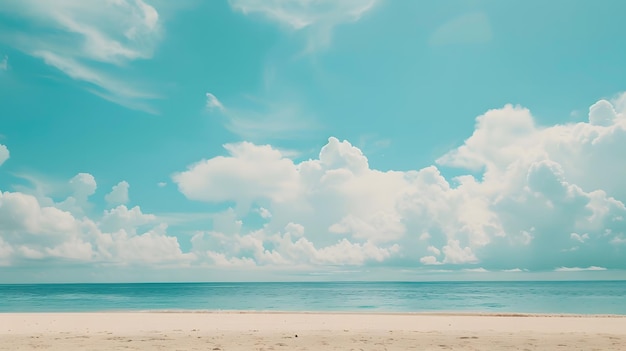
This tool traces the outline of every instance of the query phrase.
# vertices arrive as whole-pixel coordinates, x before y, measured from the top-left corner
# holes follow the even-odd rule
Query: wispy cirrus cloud
[[[136,60],[151,58],[161,37],[161,27],[157,10],[142,0],[124,0],[93,2],[88,2],[77,0],[63,0],[47,2],[32,0],[0,3],[0,13],[22,20],[27,26],[7,24],[0,25],[0,40],[29,55],[42,59],[46,64],[59,70],[71,78],[85,84],[84,89],[113,102],[130,108],[155,112],[149,106],[148,101],[158,96],[121,77],[125,74],[128,64]]]
[[[316,125],[312,117],[303,112],[302,108],[294,101],[272,103],[256,98],[248,96],[237,106],[225,106],[213,93],[206,93],[206,108],[209,112],[218,113],[223,117],[223,124],[226,129],[246,140],[254,141],[272,139],[292,139],[301,137],[303,133],[316,129]]]
[[[344,0],[340,1],[328,0],[311,1],[307,0],[228,0],[232,8],[245,14],[258,14],[291,30],[304,32],[307,37],[307,52],[328,46],[331,42],[333,29],[340,24],[358,21],[361,17],[375,6],[378,0]]]
[[[222,104],[218,99],[216,96],[211,93],[206,93],[206,107],[208,110],[212,110],[216,109],[219,110],[223,110],[224,108]]]
[[[492,39],[493,35],[489,19],[485,13],[479,12],[474,13],[468,13],[452,19],[446,22],[436,29],[431,36],[429,41],[432,46],[440,46],[458,44],[477,44],[489,42]]]

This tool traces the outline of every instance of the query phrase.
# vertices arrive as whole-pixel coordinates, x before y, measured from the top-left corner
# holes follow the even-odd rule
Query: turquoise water
[[[579,281],[573,282],[338,282],[278,283],[160,283],[138,284],[49,284],[27,285],[0,285],[0,312],[45,312],[96,311],[171,310],[253,310],[286,311],[434,312],[439,311],[548,313],[613,314],[626,315],[626,281]]]

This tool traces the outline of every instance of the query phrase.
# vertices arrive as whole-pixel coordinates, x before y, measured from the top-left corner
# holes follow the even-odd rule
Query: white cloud
[[[122,231],[110,234],[106,233],[102,235],[102,242],[106,242],[101,249],[114,253],[113,260],[123,264],[136,263],[148,264],[169,263],[185,263],[195,259],[194,254],[185,254],[181,251],[178,240],[175,236],[168,236],[166,233],[167,225],[161,224],[148,231],[138,235],[130,235],[126,232]]]
[[[514,163],[517,157],[529,151],[534,151],[534,135],[537,131],[533,118],[529,111],[518,106],[507,105],[503,108],[491,110],[477,118],[475,131],[465,142],[462,146],[449,152],[437,160],[438,164],[474,170],[479,170],[483,167],[505,166]],[[536,156],[531,154],[528,156]]]
[[[1,204],[2,210],[0,217],[2,220],[1,228],[9,233],[13,233],[18,236],[20,230],[26,230],[30,232],[39,232],[41,233],[62,236],[72,232],[75,228],[76,222],[70,213],[51,207],[40,207],[38,202],[35,197],[19,193],[4,192],[0,195],[2,200]],[[6,238],[10,237],[7,234]]]
[[[306,101],[291,86],[289,79],[277,79],[274,73],[266,75],[262,90],[252,94],[245,94],[229,97],[229,104],[222,103],[213,93],[206,93],[205,106],[206,110],[214,115],[223,125],[229,131],[239,136],[244,140],[254,142],[265,142],[269,140],[292,140],[310,137],[311,133],[320,128],[315,117],[306,106]],[[284,156],[298,152],[297,151],[280,149]],[[282,67],[289,64],[285,63],[272,63],[274,65]],[[274,68],[265,70],[275,72]]]
[[[75,259],[89,259],[92,255],[85,250],[87,244],[80,235],[83,223],[75,218],[69,213],[53,207],[41,207],[35,197],[20,193],[0,192],[0,233],[6,246],[10,246],[14,255],[24,253],[31,257],[42,256],[60,256],[63,252]],[[68,245],[81,249],[75,253],[67,250]]]
[[[227,258],[225,254],[212,251],[207,251],[206,254],[210,261],[216,265],[222,267],[255,267],[256,263],[253,259],[245,257],[243,258],[233,257]]]
[[[618,115],[613,106],[609,101],[603,99],[599,101],[592,105],[589,109],[589,120],[590,124],[594,125],[603,126],[611,126],[615,121]]]
[[[159,15],[156,9],[142,1],[121,0],[105,2],[88,3],[78,0],[63,0],[51,2],[42,2],[34,0],[26,0],[18,2],[3,2],[0,6],[0,11],[35,25],[24,27],[16,27],[0,35],[0,40],[28,54],[42,59],[45,63],[58,69],[74,79],[88,83],[85,87],[90,92],[127,107],[151,111],[146,101],[155,97],[152,93],[143,92],[141,88],[133,87],[124,76],[124,66],[131,61],[151,58],[155,48],[161,37]],[[111,71],[115,73],[120,78],[113,78]]]
[[[208,236],[202,233],[196,235],[192,241],[194,247],[194,251],[198,257],[207,256],[219,265],[230,266],[252,265],[289,266],[308,266],[321,265],[325,266],[346,265],[362,265],[369,261],[376,262],[381,262],[398,252],[400,246],[394,245],[386,247],[380,247],[368,241],[361,243],[354,243],[344,238],[330,245],[318,247],[305,236],[304,226],[290,222],[281,232],[271,232],[267,227],[244,235],[227,236],[216,233]],[[214,250],[218,248],[230,248],[231,252],[227,253],[219,253]]]
[[[150,214],[144,214],[139,206],[129,209],[124,205],[120,205],[110,210],[105,210],[103,215],[98,224],[99,228],[107,232],[117,232],[121,230],[132,234],[136,234],[137,229],[148,224],[155,224],[157,221],[157,217]]]
[[[256,210],[256,212],[262,217],[260,218],[268,219],[272,217],[272,216],[271,212],[267,209],[263,207],[261,207]]]
[[[382,171],[372,168],[363,152],[348,142],[331,137],[315,158],[297,162],[273,146],[244,142],[225,145],[226,154],[199,161],[171,178],[186,198],[231,207],[220,212],[206,214],[204,226],[193,233],[190,251],[183,253],[176,237],[168,234],[163,218],[143,213],[139,207],[119,206],[93,218],[63,210],[49,198],[46,202],[22,193],[4,193],[0,203],[0,265],[10,265],[20,261],[56,257],[121,264],[148,264],[152,261],[238,267],[287,267],[291,269],[316,266],[359,265],[441,265],[450,270],[477,269],[499,272],[518,266],[531,271],[555,269],[559,272],[576,270],[623,269],[626,208],[622,150],[626,149],[626,105],[621,98],[607,100],[615,112],[612,118],[599,118],[604,125],[587,122],[546,127],[538,126],[529,111],[520,107],[506,106],[478,117],[475,131],[463,144],[439,159],[439,165],[462,167],[461,174],[479,172],[480,176],[466,174],[448,180],[436,166],[406,171]],[[94,178],[81,173],[72,180],[73,197],[87,199],[97,188]],[[133,256],[133,250],[145,250]]]
[[[307,115],[300,107],[293,95],[288,98],[281,94],[280,103],[268,102],[252,96],[247,96],[236,106],[225,106],[214,94],[206,93],[205,107],[208,112],[219,112],[220,120],[226,129],[247,141],[270,140],[282,140],[298,138],[311,132],[316,127],[312,117]],[[295,152],[292,150],[282,150],[284,154]]]
[[[96,205],[90,201],[98,186],[96,180],[92,174],[82,172],[77,174],[67,181],[61,181],[53,179],[37,177],[32,175],[22,173],[15,175],[24,181],[23,184],[18,184],[12,185],[13,190],[17,193],[34,196],[41,207],[53,207],[63,211],[71,213],[74,217],[79,218],[86,216]]]
[[[27,261],[57,258],[78,263],[107,264],[152,264],[156,265],[166,263],[185,264],[196,259],[191,253],[182,253],[176,237],[167,235],[165,225],[159,222],[155,216],[143,214],[138,207],[129,210],[123,205],[104,213],[102,220],[98,222],[86,217],[79,219],[67,212],[53,206],[44,206],[33,196],[17,192],[0,192],[0,259],[0,265],[8,266],[17,265],[26,260]],[[84,193],[88,177],[78,175],[80,191]]]
[[[625,230],[626,207],[623,201],[626,197],[621,175],[626,174],[620,151],[626,149],[626,124],[621,97],[610,101],[615,112],[610,125],[598,125],[585,122],[547,127],[538,126],[528,110],[510,105],[488,112],[477,118],[476,130],[462,145],[441,157],[437,162],[443,166],[452,166],[482,172],[482,176],[462,175],[448,181],[435,166],[402,172],[382,172],[371,168],[364,154],[348,142],[331,137],[316,158],[297,163],[274,147],[243,142],[224,146],[229,154],[201,161],[174,175],[173,180],[184,195],[191,199],[216,203],[234,202],[235,218],[239,221],[261,205],[273,214],[266,222],[265,232],[278,233],[288,222],[298,223],[308,230],[299,245],[310,244],[317,248],[334,247],[338,242],[348,246],[371,244],[380,249],[398,244],[397,256],[414,263],[458,265],[462,267],[479,263],[486,269],[500,271],[511,265],[523,265],[532,270],[571,265],[572,261],[587,265],[622,266],[619,243]],[[283,251],[259,250],[257,255],[244,256],[264,262],[290,262]],[[252,236],[247,241],[267,243],[268,238]],[[585,243],[572,251],[572,241]],[[590,116],[598,113],[593,106]],[[528,256],[538,258],[528,263]],[[237,232],[242,238],[248,234]]]
[[[311,116],[301,108],[295,97],[286,98],[282,96],[276,100],[281,102],[269,102],[249,97],[238,106],[225,106],[211,94],[207,92],[207,99],[206,106],[208,110],[221,112],[225,128],[246,140],[289,139],[300,138],[318,127]]]
[[[590,271],[603,271],[607,270],[607,268],[595,266],[590,266],[585,268],[577,267],[559,267],[554,270],[557,272],[569,272]]]
[[[97,184],[95,179],[92,174],[86,173],[79,173],[72,178],[69,182],[73,190],[73,194],[76,198],[85,199],[94,194],[97,188]]]
[[[85,210],[91,206],[88,200],[95,192],[97,188],[97,184],[95,178],[90,173],[78,173],[77,175],[70,179],[68,183],[71,193],[65,200],[57,204],[56,207],[62,210],[67,211],[75,215],[83,215]],[[44,198],[38,198],[39,202]],[[48,202],[53,203],[50,198]]]
[[[589,239],[589,235],[586,233],[581,235],[576,233],[571,233],[570,236],[571,239],[579,242],[582,243]]]
[[[612,125],[605,126],[582,122],[574,124],[557,125],[549,127],[541,127],[536,125],[529,110],[508,105],[501,109],[491,110],[478,118],[475,132],[462,146],[446,154],[437,161],[439,164],[476,170],[485,169],[484,180],[496,186],[505,186],[504,181],[512,180],[513,173],[523,174],[524,168],[535,162],[548,161],[553,162],[555,167],[560,167],[568,182],[575,184],[581,188],[591,190],[602,189],[617,199],[626,200],[626,189],[618,183],[617,175],[626,173],[626,165],[621,162],[614,162],[617,151],[626,148],[626,118],[623,110],[616,110]],[[590,108],[590,120],[597,112],[597,107]],[[618,105],[619,99],[614,99],[614,110]],[[589,169],[603,170],[589,174]]]
[[[217,98],[216,96],[210,93],[206,93],[206,108],[209,110],[213,110],[215,109],[220,110],[224,110],[224,106],[222,104]]]
[[[258,14],[291,30],[305,32],[307,39],[307,51],[315,50],[329,45],[334,27],[340,24],[358,21],[361,17],[375,6],[378,0],[344,0],[340,1],[326,0],[311,1],[306,0],[229,0],[232,8],[245,14]]]
[[[84,58],[95,61],[120,65],[131,60],[151,57],[160,34],[159,14],[155,8],[140,0],[133,1],[123,0],[94,4],[88,4],[78,0],[63,0],[52,3],[41,3],[35,0],[24,0],[17,3],[6,3],[1,6],[0,10],[38,23],[41,37],[36,36],[31,33],[23,33],[13,40],[22,48],[29,49],[37,47],[78,58]],[[55,36],[45,32],[50,29],[56,29]],[[73,37],[81,39],[76,41]]]
[[[130,186],[128,182],[122,181],[117,184],[113,186],[111,192],[105,195],[105,201],[110,205],[114,205],[125,204],[129,201],[129,197],[128,192]]]
[[[402,235],[404,228],[397,213],[393,208],[393,201],[404,181],[400,172],[382,173],[368,169],[367,160],[358,149],[347,143],[330,137],[328,144],[322,149],[318,160],[310,160],[297,164],[282,155],[280,151],[268,146],[259,146],[249,143],[230,144],[225,146],[231,156],[217,157],[191,165],[187,171],[175,174],[173,179],[182,193],[191,199],[213,202],[235,201],[239,208],[247,209],[254,201],[270,201],[273,207],[264,206],[273,213],[272,220],[279,222],[281,226],[293,221],[301,223],[315,231],[328,233],[330,238],[346,235],[359,239],[381,242],[392,240]],[[367,201],[371,196],[382,197],[378,202]],[[318,211],[317,221],[312,219],[313,211]],[[379,182],[379,187],[370,187],[371,182]]]
[[[441,253],[441,251],[435,247],[433,246],[428,246],[427,250],[436,256],[439,256]]]
[[[78,61],[72,58],[67,58],[48,51],[41,50],[32,52],[33,56],[40,58],[47,64],[56,68],[62,71],[71,78],[88,83],[87,88],[90,92],[112,102],[126,107],[151,113],[157,113],[145,101],[159,97],[152,93],[145,92],[137,88],[129,86],[122,80],[113,78]]]
[[[10,153],[8,149],[5,145],[0,144],[0,166],[9,159],[10,155]]]
[[[442,263],[438,261],[438,259],[434,256],[425,256],[420,258],[420,263],[421,263],[425,265],[438,265],[442,264]]]
[[[459,240],[451,240],[443,247],[443,252],[445,256],[444,263],[460,264],[465,263],[476,263],[478,260],[472,251],[471,247],[461,247]]]
[[[157,186],[161,188],[166,186],[168,184],[165,182],[160,182],[156,184],[158,185]]]
[[[329,228],[329,232],[333,233],[346,234],[352,233],[355,238],[369,239],[377,241],[387,241],[400,238],[405,233],[405,228],[397,214],[393,212],[379,212],[368,218],[359,218],[349,214],[337,223],[332,224]]]
[[[226,157],[220,156],[191,165],[187,171],[175,174],[172,178],[182,193],[190,199],[215,202],[234,200],[242,202],[250,202],[255,199],[266,198],[278,201],[297,196],[299,191],[297,181],[298,174],[294,164],[291,160],[283,158],[280,152],[269,146],[258,146],[245,142],[234,144],[228,144],[224,146],[231,156]]]
[[[295,223],[289,222],[285,227],[284,232],[292,237],[294,237],[298,238],[304,236],[304,228],[302,225]]]

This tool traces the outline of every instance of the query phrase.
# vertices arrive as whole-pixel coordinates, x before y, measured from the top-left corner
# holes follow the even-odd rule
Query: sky
[[[0,282],[228,281],[233,280],[423,280],[626,279],[626,101],[626,48],[623,44],[623,0],[506,2],[490,0],[410,1],[378,0],[179,0],[57,0],[10,0],[0,2]]]

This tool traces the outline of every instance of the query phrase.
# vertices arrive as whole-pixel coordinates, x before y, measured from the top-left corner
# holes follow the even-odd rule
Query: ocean
[[[338,311],[361,312],[454,312],[531,313],[615,314],[626,315],[626,281],[542,281],[538,282],[347,282],[263,283],[174,283],[64,284],[0,285],[0,312],[69,312],[175,310],[202,310],[223,311],[234,310],[275,311]]]

